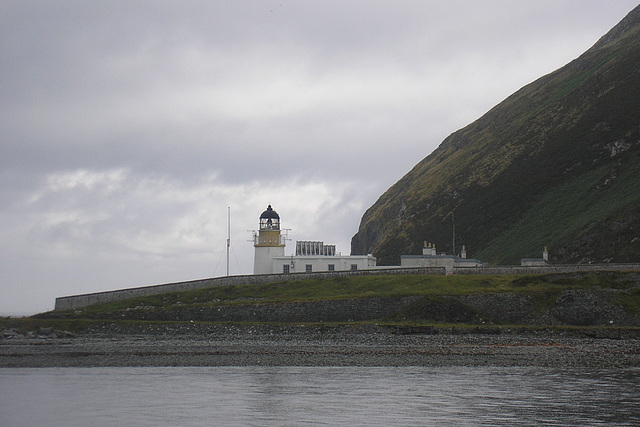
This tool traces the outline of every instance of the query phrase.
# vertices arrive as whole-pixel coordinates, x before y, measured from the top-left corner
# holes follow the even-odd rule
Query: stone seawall
[[[178,292],[215,287],[283,282],[298,280],[330,278],[351,276],[410,274],[417,275],[445,275],[444,267],[428,268],[403,269],[399,268],[381,268],[373,270],[326,272],[306,273],[278,274],[249,275],[229,276],[181,282],[140,287],[60,297],[56,298],[54,311],[61,311],[81,308],[93,305],[119,301],[136,297],[154,295],[173,292]]]
[[[299,280],[374,275],[446,275],[445,267],[435,267],[403,268],[395,267],[393,268],[378,268],[370,270],[305,273],[250,275],[230,276],[197,280],[156,285],[101,292],[60,297],[56,298],[55,311],[60,311],[76,309],[98,304],[113,302],[135,297],[155,295],[164,293],[177,292],[214,287],[237,285],[259,284]],[[457,267],[453,269],[453,274],[466,275],[532,274],[570,273],[592,271],[623,271],[640,270],[640,264],[591,264],[589,265],[565,265],[533,266]]]

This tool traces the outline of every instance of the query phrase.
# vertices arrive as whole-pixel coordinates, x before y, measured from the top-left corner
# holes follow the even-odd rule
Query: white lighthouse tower
[[[284,257],[285,237],[281,234],[280,223],[280,218],[276,211],[274,211],[270,204],[260,217],[259,228],[258,233],[254,232],[254,245],[255,249],[254,262],[254,274],[273,274],[273,259],[276,257]]]

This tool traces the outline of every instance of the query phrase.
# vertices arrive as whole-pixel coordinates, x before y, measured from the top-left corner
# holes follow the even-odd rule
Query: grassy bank
[[[70,331],[84,327],[82,321],[89,322],[101,319],[119,320],[144,318],[133,313],[192,312],[239,306],[254,306],[270,304],[306,303],[352,300],[414,298],[415,303],[393,316],[373,319],[377,323],[397,324],[413,321],[415,325],[436,325],[435,320],[446,320],[446,313],[455,309],[465,311],[468,316],[475,316],[476,311],[460,302],[460,297],[471,296],[511,295],[532,302],[536,312],[542,313],[553,308],[560,298],[569,292],[588,291],[598,294],[604,292],[608,295],[606,303],[623,309],[627,317],[640,315],[640,272],[587,272],[579,273],[532,275],[425,276],[401,275],[340,277],[328,279],[312,279],[278,283],[221,287],[140,297],[63,312],[52,312],[39,315],[23,321],[36,323],[45,320],[60,324],[55,328],[63,328]],[[425,317],[424,313],[435,308],[444,313],[439,319]],[[207,317],[195,317],[190,320],[214,320]],[[420,315],[411,317],[407,313],[421,311]],[[461,318],[457,323],[463,324],[468,321]],[[172,320],[189,320],[176,317]],[[160,318],[154,320],[171,320]]]
[[[128,300],[92,306],[75,311],[78,313],[93,314],[145,308],[165,309],[190,306],[214,306],[234,304],[278,303],[368,298],[386,298],[412,296],[441,296],[509,293],[530,296],[538,300],[542,306],[550,299],[569,289],[588,289],[592,288],[621,289],[632,291],[626,304],[629,309],[637,312],[640,307],[638,281],[640,276],[635,273],[605,272],[534,275],[492,275],[466,276],[400,275],[344,277],[328,279],[312,279],[270,284],[231,286],[133,298]]]

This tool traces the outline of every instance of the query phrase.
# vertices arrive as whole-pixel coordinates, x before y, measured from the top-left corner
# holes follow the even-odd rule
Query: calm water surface
[[[640,425],[640,369],[564,370],[526,368],[326,367],[252,367],[156,368],[0,368],[0,426],[72,426],[169,425],[173,426],[230,425],[381,425],[599,425]]]

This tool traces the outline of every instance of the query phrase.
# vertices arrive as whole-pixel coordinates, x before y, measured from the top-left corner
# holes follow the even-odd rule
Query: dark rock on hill
[[[640,5],[579,58],[517,91],[476,121],[446,138],[440,146],[387,191],[365,213],[351,244],[353,254],[374,253],[381,265],[398,265],[400,254],[419,254],[424,240],[435,243],[439,252],[458,252],[464,243],[471,256],[493,263],[518,263],[521,257],[540,256],[543,246],[548,246],[553,262],[627,262],[640,260]],[[455,218],[456,248],[452,237]]]

